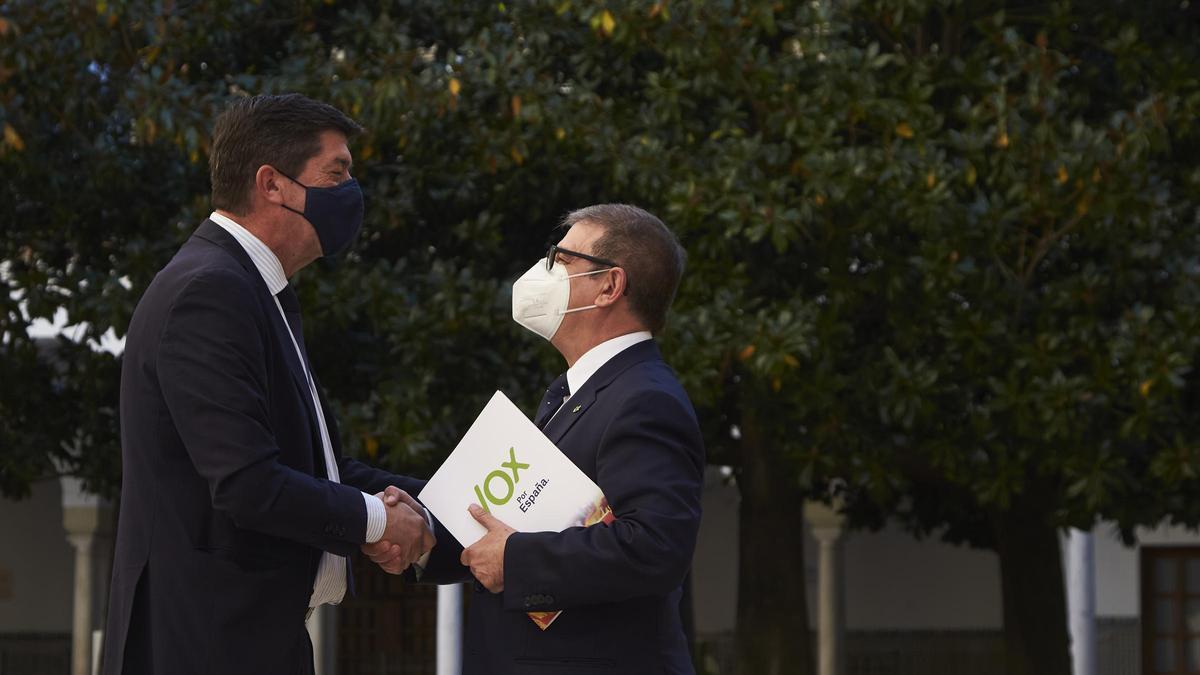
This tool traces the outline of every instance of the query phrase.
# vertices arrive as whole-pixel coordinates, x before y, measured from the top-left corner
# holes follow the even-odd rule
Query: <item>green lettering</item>
[[[483,491],[491,502],[497,505],[502,505],[506,503],[510,500],[514,492],[514,486],[507,474],[500,470],[495,470],[488,475],[484,482]],[[491,482],[496,478],[501,479],[506,485],[507,491],[502,498],[497,498],[490,488]]]
[[[511,469],[514,483],[519,482],[519,474],[518,469],[525,469],[529,468],[529,464],[518,462],[515,456],[515,448],[510,447],[510,462],[502,462],[501,466]]]
[[[475,485],[474,489],[477,495],[479,504],[486,512],[490,512],[490,509],[484,496],[478,485]]]

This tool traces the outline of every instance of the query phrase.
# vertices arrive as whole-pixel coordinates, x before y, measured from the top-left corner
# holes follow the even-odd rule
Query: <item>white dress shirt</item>
[[[567,370],[567,378],[570,395],[574,395],[601,367],[614,357],[628,348],[641,342],[652,339],[652,334],[647,331],[638,331],[613,338],[595,346],[578,359],[575,364]]]
[[[274,298],[278,310],[304,370],[310,394],[317,417],[328,479],[340,483],[340,474],[330,439],[328,427],[322,411],[314,380],[308,370],[307,362],[290,328],[277,295],[288,283],[279,259],[269,247],[238,223],[214,211],[209,218],[233,236],[250,257]],[[322,604],[339,604],[343,598],[346,590],[347,562],[345,558],[328,552],[323,552],[308,607],[316,607]],[[383,503],[373,495],[362,493],[367,512],[366,543],[374,543],[381,539],[386,527],[387,513]]]
[[[589,379],[604,365],[610,360],[633,345],[652,339],[652,334],[648,331],[637,331],[613,338],[593,347],[577,360],[573,366],[569,367],[566,374],[567,378],[568,394],[564,399],[563,403],[551,418],[555,417],[572,395],[578,392]]]

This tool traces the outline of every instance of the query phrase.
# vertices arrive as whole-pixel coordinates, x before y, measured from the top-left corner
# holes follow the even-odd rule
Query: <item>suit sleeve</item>
[[[247,280],[231,272],[211,272],[191,280],[170,308],[161,334],[156,366],[159,384],[172,421],[196,469],[208,483],[213,508],[229,515],[236,525],[346,556],[365,542],[366,507],[359,489],[317,478],[280,463],[280,451],[270,423],[265,346],[270,335],[260,306],[254,302],[255,289]]]
[[[340,477],[344,484],[353,486],[368,494],[376,494],[391,486],[396,486],[415,497],[424,487],[426,480],[391,473],[374,467],[352,458],[342,457],[338,460]]]
[[[558,610],[581,605],[616,602],[642,596],[665,595],[679,587],[691,563],[699,526],[703,463],[702,439],[689,403],[664,391],[650,390],[625,401],[600,440],[597,459],[597,482],[614,510],[615,520],[609,525],[570,528],[562,532],[516,533],[508,539],[505,552],[503,601],[506,609],[528,611]]]

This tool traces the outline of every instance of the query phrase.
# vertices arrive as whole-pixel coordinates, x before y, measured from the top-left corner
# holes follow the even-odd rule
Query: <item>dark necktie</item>
[[[291,286],[287,285],[276,295],[283,310],[285,318],[301,352],[302,367],[308,374],[309,368],[307,353],[302,330],[302,317],[297,295]]]
[[[565,373],[557,378],[549,387],[535,417],[535,423],[539,428],[543,428],[562,405],[569,394],[567,377]]]

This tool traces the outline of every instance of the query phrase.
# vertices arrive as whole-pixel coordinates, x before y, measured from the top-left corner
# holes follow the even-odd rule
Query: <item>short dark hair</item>
[[[585,221],[599,226],[603,231],[593,246],[592,256],[609,259],[625,269],[627,276],[627,293],[632,313],[653,333],[658,334],[665,327],[667,314],[676,292],[686,264],[686,253],[671,230],[657,217],[638,207],[626,204],[598,204],[573,211],[564,218],[562,225],[564,229]]]
[[[339,131],[349,139],[364,131],[359,124],[334,107],[299,94],[292,93],[280,95],[261,95],[233,100],[217,119],[214,126],[210,162],[211,197],[214,206],[240,216],[250,207],[251,188],[258,170],[262,165],[270,165],[294,177],[302,172],[306,163],[320,152],[320,135],[326,131]]]

